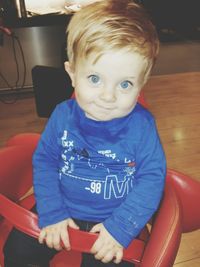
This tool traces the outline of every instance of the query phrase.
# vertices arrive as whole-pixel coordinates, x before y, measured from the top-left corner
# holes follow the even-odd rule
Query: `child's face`
[[[88,59],[79,61],[76,65],[74,72],[71,70],[68,62],[65,63],[66,69],[72,79],[72,83],[75,89],[76,100],[85,113],[88,118],[99,121],[108,121],[117,118],[123,117],[129,114],[134,108],[143,84],[144,72],[147,66],[147,61],[142,56],[135,52],[117,51],[119,52],[109,52],[100,57],[97,62],[93,63],[94,59],[91,55]]]

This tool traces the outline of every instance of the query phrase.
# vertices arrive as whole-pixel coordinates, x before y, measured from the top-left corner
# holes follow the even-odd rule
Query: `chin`
[[[123,117],[125,116],[98,116],[96,117],[91,117],[91,119],[98,121],[109,121]]]
[[[108,121],[114,119],[115,117],[106,116],[102,115],[103,116],[96,115],[98,116],[93,115],[90,113],[85,113],[86,117],[93,120],[98,121]]]
[[[87,117],[93,120],[98,121],[112,121],[110,120],[121,118],[126,116],[131,112],[129,111],[121,111],[120,113],[118,109],[118,112],[110,112],[112,111],[108,112],[94,112],[94,110],[85,110],[85,113],[86,117]]]

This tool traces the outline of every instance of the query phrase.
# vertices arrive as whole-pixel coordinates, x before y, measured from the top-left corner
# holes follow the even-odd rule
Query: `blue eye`
[[[120,87],[123,89],[127,89],[133,85],[130,81],[126,80],[120,83]]]
[[[88,78],[91,83],[94,84],[98,84],[100,81],[100,77],[97,75],[90,75]]]

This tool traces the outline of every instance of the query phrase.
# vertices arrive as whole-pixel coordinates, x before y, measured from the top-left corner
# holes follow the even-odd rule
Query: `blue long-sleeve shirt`
[[[138,104],[130,114],[125,117],[108,121],[95,121],[87,118],[75,100],[68,100],[58,105],[49,120],[33,157],[34,175],[34,188],[39,218],[39,226],[42,227],[59,222],[70,217],[87,221],[102,222],[110,234],[121,244],[125,247],[135,238],[157,209],[162,195],[165,181],[166,163],[164,154],[153,117],[150,112]]]

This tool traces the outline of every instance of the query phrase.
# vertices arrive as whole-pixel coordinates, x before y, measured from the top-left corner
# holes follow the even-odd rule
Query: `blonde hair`
[[[84,7],[73,16],[68,26],[67,31],[68,36],[67,45],[67,52],[69,61],[72,67],[74,67],[80,58],[86,58],[92,54],[94,55],[94,62],[96,61],[104,54],[108,51],[113,50],[125,49],[128,51],[132,51],[137,52],[145,58],[147,59],[148,65],[148,73],[151,69],[159,52],[159,43],[156,31],[147,13],[141,5],[129,0],[102,0],[104,1],[97,2]]]

